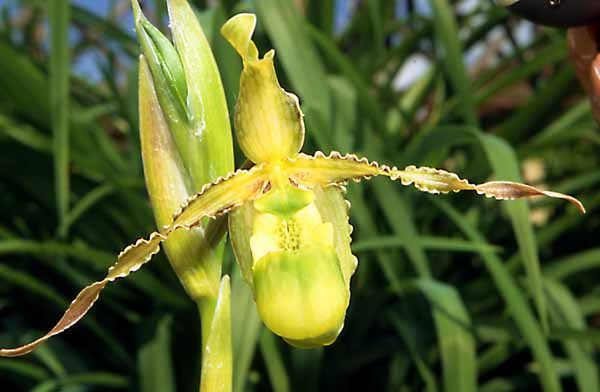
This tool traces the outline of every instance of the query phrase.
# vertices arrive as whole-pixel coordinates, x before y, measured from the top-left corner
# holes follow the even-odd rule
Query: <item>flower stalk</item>
[[[185,1],[174,0],[168,3],[175,46],[147,20],[134,0],[133,5],[136,28],[143,53],[140,57],[139,108],[142,155],[148,192],[158,228],[170,225],[176,212],[193,195],[201,190],[204,185],[233,170],[233,152],[228,113],[218,72],[209,47],[194,14]],[[221,279],[221,270],[226,222],[222,219],[201,224],[195,230],[178,233],[164,243],[165,251],[180,281],[190,296],[196,301],[201,318],[202,336],[202,352],[201,391],[230,391],[232,374],[230,310],[230,285],[228,276]]]

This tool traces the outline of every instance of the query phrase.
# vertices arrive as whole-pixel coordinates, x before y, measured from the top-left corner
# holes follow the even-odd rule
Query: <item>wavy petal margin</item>
[[[292,181],[298,184],[309,186],[319,185],[323,186],[344,184],[350,180],[357,181],[379,175],[387,176],[394,180],[400,180],[403,185],[413,185],[421,191],[434,194],[456,192],[467,190],[475,191],[479,194],[500,200],[509,200],[539,196],[543,196],[565,200],[576,206],[580,212],[585,213],[585,208],[579,200],[569,195],[551,191],[542,190],[529,185],[506,181],[492,181],[477,185],[471,184],[468,180],[462,179],[456,174],[444,170],[425,167],[408,166],[403,170],[369,161],[351,154],[343,155],[338,152],[331,152],[328,156],[318,150],[313,156],[301,154],[296,158],[287,160],[287,170]]]
[[[97,300],[102,289],[109,283],[119,278],[125,277],[134,272],[151,259],[160,249],[160,243],[167,239],[174,231],[181,229],[189,230],[199,224],[203,218],[215,218],[255,198],[263,192],[267,180],[261,165],[249,170],[239,170],[225,177],[221,177],[211,184],[208,184],[179,211],[172,224],[161,231],[152,233],[148,239],[140,239],[126,248],[119,254],[117,262],[110,268],[106,277],[102,280],[89,285],[80,292],[59,321],[47,334],[28,344],[12,349],[0,349],[0,357],[13,357],[27,354],[50,338],[63,332],[78,322],[89,310]]]

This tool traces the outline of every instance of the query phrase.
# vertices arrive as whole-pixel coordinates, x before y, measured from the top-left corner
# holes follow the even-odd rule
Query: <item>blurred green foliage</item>
[[[359,1],[343,29],[336,27],[334,1],[192,1],[215,53],[232,113],[241,65],[217,31],[226,18],[239,11],[257,12],[260,21],[255,38],[260,48],[276,48],[281,85],[299,95],[307,121],[307,151],[322,150],[356,151],[398,166],[410,163],[448,168],[478,183],[492,177],[541,184],[579,197],[589,210],[584,217],[568,205],[551,200],[501,203],[480,199],[468,194],[435,197],[380,180],[349,186],[355,250],[360,260],[344,331],[334,346],[307,351],[290,347],[261,326],[250,294],[228,253],[226,270],[232,274],[234,391],[315,391],[319,390],[444,391],[574,390],[597,391],[600,308],[598,231],[600,135],[568,61],[563,31],[537,28],[531,41],[523,44],[514,34],[520,22],[486,0],[467,11],[446,0],[427,1],[432,12],[416,13],[411,1]],[[155,228],[141,172],[137,117],[137,44],[125,20],[129,14],[129,1],[114,1],[106,18],[64,1],[23,1],[0,3],[0,285],[0,347],[18,345],[48,329],[80,288],[101,276],[121,248]],[[108,390],[197,391],[200,345],[196,307],[182,289],[163,255],[158,260],[107,291],[82,324],[24,358],[0,359],[0,382],[3,390],[68,391]],[[427,60],[430,68],[404,90],[394,80],[400,70],[415,61],[416,55]],[[101,74],[97,80],[76,73],[76,64],[92,50]],[[166,6],[159,0],[146,2],[148,16],[164,30]],[[483,54],[465,65],[464,54],[476,50]]]

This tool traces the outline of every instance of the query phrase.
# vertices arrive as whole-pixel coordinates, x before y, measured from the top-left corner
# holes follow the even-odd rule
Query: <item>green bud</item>
[[[184,70],[180,60],[179,55],[175,48],[167,38],[155,27],[147,19],[142,19],[139,24],[141,28],[142,36],[146,36],[150,38],[150,42],[154,45],[151,48],[157,62],[155,62],[155,74],[159,73],[156,66],[159,66],[161,75],[165,80],[166,86],[169,90],[169,95],[179,104],[179,108],[183,115],[187,116],[186,102],[187,94],[187,88]],[[148,40],[144,39],[145,43]]]
[[[147,20],[141,11],[138,4],[134,0],[133,5],[136,30],[143,53],[147,60],[150,69],[161,107],[172,128],[174,122],[186,124],[188,120],[186,100],[187,94],[187,88],[184,70],[177,51],[168,39],[155,27]]]
[[[172,223],[173,215],[190,196],[190,181],[173,140],[159,103],[149,67],[145,58],[141,55],[139,70],[139,102],[141,147],[146,184],[157,226],[161,228]],[[177,232],[165,242],[165,250],[176,273],[189,294],[195,299],[216,296],[221,273],[220,258],[221,249],[212,249],[202,231]]]
[[[200,191],[204,185],[233,170],[233,148],[228,111],[222,84],[213,54],[195,15],[186,0],[169,0],[168,5],[173,43],[148,21],[143,14],[136,0],[132,0],[136,30],[144,56],[152,75],[152,80],[162,112],[184,167],[187,172],[185,176],[191,185],[189,191],[191,195]]]

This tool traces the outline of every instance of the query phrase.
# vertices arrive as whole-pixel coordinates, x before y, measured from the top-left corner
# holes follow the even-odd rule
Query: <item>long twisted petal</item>
[[[188,201],[176,215],[172,224],[161,231],[152,233],[148,239],[140,239],[122,251],[119,255],[117,261],[109,270],[105,278],[88,286],[81,291],[58,322],[47,334],[28,344],[12,349],[0,349],[0,356],[11,357],[25,355],[50,338],[61,333],[75,324],[84,316],[97,300],[102,289],[109,283],[119,278],[125,277],[137,270],[148,261],[159,251],[161,242],[165,240],[175,231],[181,229],[189,230],[198,225],[204,217],[215,218],[241,205],[247,201],[252,200],[262,192],[266,182],[266,177],[261,166],[248,170],[240,170],[226,177],[221,177],[211,184],[206,185],[201,192]]]
[[[422,191],[435,194],[470,190],[482,195],[500,200],[508,200],[540,196],[563,199],[575,205],[581,212],[585,214],[585,208],[579,200],[571,196],[556,192],[542,190],[529,185],[507,181],[493,181],[475,185],[453,173],[443,170],[426,167],[409,166],[402,170],[374,162],[370,162],[365,158],[360,158],[354,155],[342,155],[337,152],[332,152],[327,156],[321,152],[317,152],[312,156],[301,154],[296,158],[288,160],[287,169],[292,181],[309,186],[320,185],[324,186],[345,183],[350,180],[357,181],[379,175],[387,176],[394,180],[400,180],[403,185],[413,185],[418,189]]]

